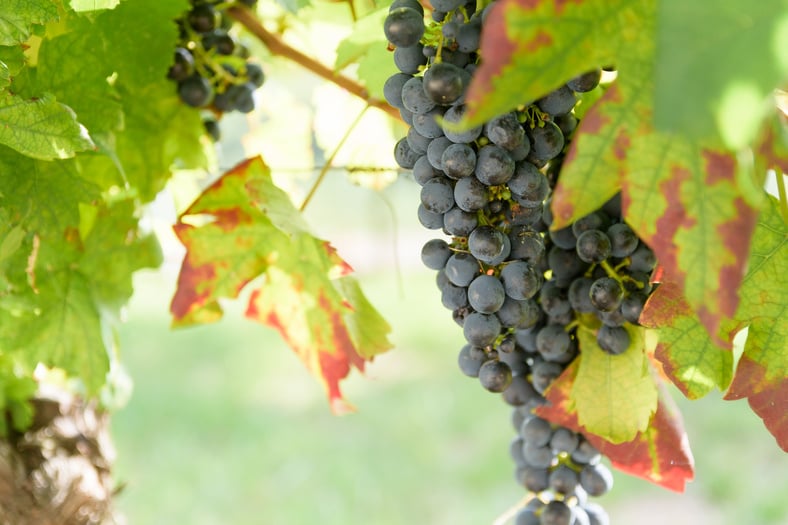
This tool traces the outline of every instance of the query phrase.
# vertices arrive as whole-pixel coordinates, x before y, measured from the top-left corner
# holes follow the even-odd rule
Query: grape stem
[[[344,145],[344,144],[358,124],[370,106],[365,106],[350,125],[328,158],[325,164],[322,168],[317,178],[310,189],[299,209],[302,214],[309,203],[327,174],[331,168],[333,161],[338,153]]]
[[[261,41],[273,55],[279,55],[289,59],[321,77],[331,82],[362,99],[370,106],[382,110],[397,120],[402,121],[399,111],[386,103],[370,96],[366,88],[354,80],[337,73],[330,68],[287,44],[278,36],[265,29],[253,12],[244,7],[236,5],[227,9],[227,13],[241,24],[251,33]]]
[[[535,496],[526,496],[521,500],[511,507],[505,511],[493,521],[492,525],[503,525],[509,522],[526,503]]]

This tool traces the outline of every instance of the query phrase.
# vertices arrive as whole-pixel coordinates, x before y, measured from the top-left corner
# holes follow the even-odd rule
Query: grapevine
[[[89,524],[121,519],[113,500],[124,492],[108,437],[110,415],[124,406],[132,389],[123,363],[140,348],[120,349],[119,322],[126,317],[138,270],[181,264],[168,309],[175,329],[216,322],[231,302],[242,302],[242,317],[273,330],[321,384],[333,413],[355,411],[342,389],[346,378],[395,346],[391,327],[366,295],[352,271],[356,263],[306,222],[341,171],[377,190],[393,182],[413,192],[413,207],[393,211],[438,234],[421,246],[420,263],[436,273],[437,301],[450,312],[460,348],[430,345],[437,359],[455,360],[460,372],[503,399],[511,422],[486,427],[483,442],[516,432],[509,445],[516,505],[505,512],[478,496],[479,507],[496,525],[591,525],[618,522],[619,506],[593,501],[613,489],[613,468],[681,493],[696,468],[686,432],[668,387],[693,400],[718,390],[725,400],[745,399],[782,451],[788,450],[785,343],[788,338],[788,200],[785,179],[788,169],[788,54],[784,42],[785,3],[727,0],[718,6],[663,0],[430,0],[320,2],[313,0],[8,0],[0,3],[0,525],[46,522]],[[285,399],[284,378],[260,370],[254,381]],[[357,202],[331,195],[331,211],[357,212]],[[281,521],[279,505],[261,498],[266,521]],[[765,522],[786,517],[751,514],[758,502],[750,494],[749,518]],[[287,85],[292,64],[306,71],[298,86]],[[172,235],[162,235],[161,215],[172,216]],[[166,381],[179,382],[181,370],[165,370]],[[254,454],[277,452],[263,440]],[[160,363],[145,363],[145,378]]]

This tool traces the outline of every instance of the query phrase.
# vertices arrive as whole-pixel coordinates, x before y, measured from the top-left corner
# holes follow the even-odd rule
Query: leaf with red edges
[[[550,403],[536,408],[535,413],[552,422],[583,433],[592,444],[611,460],[614,467],[624,472],[647,480],[674,491],[683,492],[686,483],[694,478],[694,462],[680,414],[663,384],[658,379],[659,393],[657,408],[646,430],[637,434],[633,440],[624,443],[614,444],[590,432],[578,423],[577,413],[571,400],[571,395],[578,372],[579,364],[577,359],[550,385],[545,394]]]
[[[625,180],[622,200],[625,216],[635,230],[654,250],[664,270],[666,280],[676,283],[716,344],[723,347],[730,347],[730,340],[718,336],[723,320],[734,317],[739,301],[738,290],[743,278],[757,211],[741,197],[735,156],[715,147],[698,145],[682,137],[643,133],[634,137],[628,153],[629,173]]]
[[[633,38],[638,38],[630,25],[637,22],[638,14],[645,3],[622,0],[587,0],[580,2],[556,2],[552,0],[499,0],[492,8],[485,21],[481,39],[481,53],[484,58],[469,87],[467,99],[468,110],[464,122],[470,127],[545,95],[576,75],[615,61],[617,52]]]
[[[387,335],[391,329],[366,299],[355,281],[349,275],[351,269],[330,244],[311,235],[304,221],[285,193],[273,184],[268,168],[259,157],[245,161],[226,173],[203,193],[179,218],[174,230],[187,249],[172,302],[173,324],[177,326],[215,321],[222,316],[220,298],[235,298],[252,280],[264,275],[262,283],[252,292],[246,312],[247,317],[277,329],[312,373],[324,383],[333,409],[338,413],[352,408],[342,398],[339,383],[354,367],[363,371],[365,361],[391,348]]]
[[[659,341],[655,354],[656,359],[662,364],[663,370],[673,383],[690,399],[701,398],[715,388],[724,391],[730,383],[733,371],[733,354],[729,349],[721,348],[713,343],[704,327],[702,326],[676,284],[672,283],[662,283],[651,296],[647,302],[640,317],[640,323],[659,330]]]
[[[752,318],[745,344],[744,352],[737,366],[733,381],[726,395],[726,399],[748,398],[751,407],[760,416],[783,450],[788,450],[788,357],[785,346],[788,339],[788,229],[779,212],[779,202],[770,196],[761,215],[754,235],[750,265],[742,287],[742,302],[738,316],[740,326]]]

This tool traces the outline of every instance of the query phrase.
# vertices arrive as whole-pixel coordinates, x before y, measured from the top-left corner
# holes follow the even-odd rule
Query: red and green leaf
[[[387,335],[391,329],[366,299],[355,281],[349,275],[351,269],[330,244],[311,235],[299,213],[285,193],[273,184],[268,168],[259,157],[242,163],[226,173],[203,193],[180,217],[175,227],[176,233],[187,249],[171,309],[175,326],[211,322],[222,316],[219,298],[235,298],[253,280],[264,277],[252,292],[246,312],[246,317],[275,328],[309,369],[324,383],[333,409],[338,412],[352,408],[342,399],[339,383],[354,367],[363,371],[365,362],[392,347]]]
[[[648,300],[640,319],[642,324],[659,330],[659,341],[654,355],[662,365],[663,370],[673,383],[690,399],[696,399],[704,396],[716,387],[723,392],[730,384],[733,373],[733,354],[730,350],[715,345],[683,296],[679,287],[673,283],[662,283]]]
[[[753,241],[750,267],[742,287],[742,303],[740,307],[740,326],[751,319],[743,355],[740,359],[731,385],[726,395],[726,399],[748,398],[751,407],[762,419],[784,450],[788,451],[788,366],[786,347],[788,339],[788,238],[788,229],[779,212],[779,204],[776,199],[769,197],[767,204],[759,219]]]
[[[629,474],[640,477],[674,491],[683,492],[686,481],[691,481],[694,476],[694,462],[680,415],[664,385],[658,380],[658,400],[656,409],[646,429],[639,433],[630,441],[615,444],[591,432],[579,423],[577,411],[572,397],[575,383],[579,373],[580,364],[577,359],[551,385],[545,393],[550,404],[536,408],[536,413],[552,422],[583,433],[592,444],[611,460],[614,467]]]

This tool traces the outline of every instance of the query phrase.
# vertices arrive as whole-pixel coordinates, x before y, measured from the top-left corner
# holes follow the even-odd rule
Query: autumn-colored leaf
[[[536,413],[552,422],[583,433],[592,444],[611,460],[614,467],[624,472],[637,476],[674,491],[683,492],[686,481],[691,481],[694,476],[694,462],[680,414],[663,384],[659,383],[657,408],[646,430],[637,434],[631,441],[614,444],[590,432],[578,422],[578,415],[572,400],[572,395],[580,363],[576,360],[551,384],[546,393],[549,404],[536,408]]]
[[[641,315],[640,322],[644,325],[659,330],[659,341],[655,354],[656,359],[661,362],[664,372],[677,387],[690,399],[701,398],[715,388],[724,391],[730,383],[733,370],[733,355],[730,349],[721,348],[713,343],[706,330],[700,323],[678,287],[675,283],[662,283],[650,297]]]
[[[174,230],[187,249],[171,307],[174,325],[179,326],[215,321],[223,315],[219,298],[235,298],[252,280],[265,276],[252,292],[246,311],[246,317],[275,328],[309,369],[324,383],[333,409],[338,413],[352,408],[342,398],[339,382],[347,376],[352,367],[363,370],[365,362],[392,347],[387,336],[391,329],[369,303],[354,280],[348,276],[352,269],[338,255],[330,244],[309,234],[306,224],[285,193],[273,184],[268,168],[259,157],[245,161],[226,173],[203,193],[179,218]]]
[[[742,301],[737,319],[739,326],[751,319],[743,354],[738,363],[732,384],[726,395],[726,399],[748,398],[751,407],[762,419],[784,450],[788,451],[788,366],[788,353],[785,348],[788,337],[788,236],[788,229],[779,212],[779,202],[770,196],[761,215],[754,235],[750,265],[742,287]]]
[[[630,347],[622,355],[611,355],[601,349],[597,343],[595,331],[581,325],[577,332],[581,351],[577,374],[572,387],[571,396],[580,424],[590,432],[614,443],[627,442],[646,429],[657,404],[657,392],[650,370],[645,350],[644,329],[640,327],[627,326],[631,341]]]

